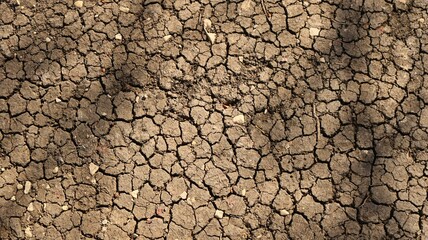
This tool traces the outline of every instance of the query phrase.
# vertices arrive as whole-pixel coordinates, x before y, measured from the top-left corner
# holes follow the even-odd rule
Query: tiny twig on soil
[[[360,205],[357,207],[359,207],[363,206],[366,202],[369,196],[368,194],[367,194]]]
[[[264,0],[261,0],[261,3],[263,11],[266,16],[267,19],[270,23],[270,15],[268,11],[267,10]]]

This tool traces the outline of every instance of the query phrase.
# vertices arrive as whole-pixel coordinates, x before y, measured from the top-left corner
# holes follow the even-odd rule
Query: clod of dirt
[[[24,194],[28,194],[30,192],[31,188],[32,185],[30,181],[26,181],[25,184],[24,190]]]
[[[245,116],[241,114],[242,115],[238,115],[236,116],[231,120],[236,124],[244,124],[245,122]]]
[[[251,0],[247,0],[243,1],[239,10],[241,15],[252,15],[250,14],[254,13],[255,2],[254,2]]]
[[[92,163],[90,163],[89,166],[89,170],[91,175],[94,175],[98,170],[99,168],[100,167]]]
[[[75,6],[79,8],[83,7],[83,1],[76,1],[74,4]]]

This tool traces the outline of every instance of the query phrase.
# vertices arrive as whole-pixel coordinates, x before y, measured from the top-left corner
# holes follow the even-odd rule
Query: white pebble
[[[167,41],[171,39],[172,37],[172,35],[166,35],[163,37],[164,41]]]
[[[24,186],[22,184],[18,183],[17,186],[18,191],[19,190],[23,189]]]
[[[33,203],[30,203],[27,208],[28,211],[30,212],[34,211],[34,207]]]
[[[53,173],[58,173],[59,169],[60,168],[56,167],[53,169]]]
[[[130,194],[133,198],[137,198],[138,196],[139,190],[135,190],[130,193]]]
[[[119,10],[123,12],[127,13],[131,10],[127,7],[121,6],[120,5]]]
[[[75,6],[79,8],[83,7],[83,1],[76,1],[74,4]]]
[[[67,211],[69,208],[67,205],[63,205],[62,208],[63,211]]]
[[[30,227],[27,227],[25,230],[25,235],[27,239],[30,238],[34,237],[33,236],[32,231]]]
[[[92,163],[90,163],[89,166],[89,170],[91,175],[94,175],[98,170],[99,168],[100,167]]]
[[[30,181],[26,181],[25,184],[24,190],[24,194],[28,194],[30,192],[32,185]]]
[[[285,216],[290,214],[287,210],[283,209],[284,210],[280,210],[280,214],[281,216]]]
[[[184,192],[180,194],[181,199],[186,199],[188,194],[187,193],[185,190]]]
[[[242,115],[238,115],[233,118],[233,122],[237,124],[244,124],[245,122],[245,116],[241,114]]]
[[[216,210],[215,213],[215,217],[220,219],[223,218],[224,212],[220,210]]]
[[[310,28],[309,31],[310,31],[310,35],[313,36],[318,36],[320,32],[320,29],[316,28]]]
[[[115,39],[118,40],[122,40],[123,38],[121,34],[119,33],[115,35]]]

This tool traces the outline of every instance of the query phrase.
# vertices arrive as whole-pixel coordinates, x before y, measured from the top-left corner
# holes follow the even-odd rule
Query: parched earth
[[[428,0],[210,0],[83,0],[1,0],[0,8],[0,239],[340,239],[423,239],[428,236]]]

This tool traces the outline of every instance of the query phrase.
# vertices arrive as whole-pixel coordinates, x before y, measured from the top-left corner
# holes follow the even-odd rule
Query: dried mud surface
[[[216,0],[84,0],[2,0],[0,7],[0,239],[313,239],[419,239],[428,236],[428,106],[428,2],[424,0],[238,0],[234,1]]]

